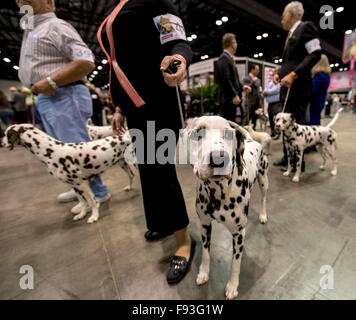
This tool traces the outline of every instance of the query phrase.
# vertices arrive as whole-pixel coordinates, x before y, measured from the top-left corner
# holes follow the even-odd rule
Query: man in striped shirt
[[[92,116],[92,103],[90,94],[88,89],[84,84],[86,77],[95,67],[93,54],[83,41],[78,33],[69,23],[57,18],[54,12],[54,0],[16,0],[20,8],[25,5],[32,6],[34,15],[32,29],[25,29],[22,44],[19,69],[19,77],[22,83],[38,95],[36,106],[41,116],[45,131],[51,136],[63,142],[70,142],[74,143],[90,141],[85,122]],[[110,198],[107,188],[102,184],[101,179],[97,178],[89,183],[98,202],[104,202]],[[62,202],[72,201],[76,199],[75,192],[71,191],[60,195],[57,199]],[[79,213],[81,209],[80,202],[72,209],[72,213]]]

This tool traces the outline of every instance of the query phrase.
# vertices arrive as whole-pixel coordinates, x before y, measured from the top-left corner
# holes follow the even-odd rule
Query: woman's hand
[[[164,78],[165,83],[170,87],[174,87],[178,84],[179,84],[185,79],[186,75],[186,64],[182,61],[181,65],[177,65],[177,72],[174,74],[170,74],[166,72],[165,72],[173,61],[178,59],[176,57],[172,56],[167,56],[162,60],[161,64],[160,69]]]
[[[126,118],[123,114],[119,113],[114,113],[114,115],[111,123],[114,134],[121,136],[122,135],[127,131],[127,128],[125,126],[125,122]]]

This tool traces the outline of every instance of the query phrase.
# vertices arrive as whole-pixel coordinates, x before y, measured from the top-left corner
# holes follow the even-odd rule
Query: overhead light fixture
[[[261,57],[263,56],[263,53],[261,53],[257,54]]]
[[[12,62],[11,61],[10,59],[5,57],[4,59],[3,57],[3,61],[7,62],[8,63]]]
[[[279,61],[280,60],[276,59],[275,58],[274,63],[278,63]]]
[[[193,40],[192,37],[187,37],[187,40],[190,42]]]
[[[15,66],[12,67],[16,70],[19,70],[19,67],[15,65]]]
[[[260,35],[256,36],[256,38],[257,40],[261,40],[263,38],[261,37],[263,36]]]
[[[258,54],[254,54],[254,58],[258,58],[259,55]]]
[[[98,70],[102,70],[104,68],[102,66],[98,66],[97,68]]]
[[[208,59],[210,57],[207,55],[205,55],[205,59]]]
[[[280,64],[283,60],[284,59],[279,59]]]
[[[98,74],[98,71],[93,71],[93,74],[96,75]]]
[[[268,33],[264,33],[262,36],[265,38],[269,37],[268,36]]]
[[[334,64],[330,64],[330,67],[333,68],[334,66]]]
[[[339,65],[339,63],[335,63],[335,67],[338,67]]]
[[[345,31],[345,34],[351,34],[352,32],[352,30],[349,30]]]
[[[336,10],[336,12],[340,13],[340,12],[344,11],[344,7],[338,7]]]
[[[108,63],[109,62],[105,59],[103,59],[102,61],[102,65],[103,63],[104,65]]]
[[[196,34],[192,34],[191,37],[193,39],[197,39],[197,35]]]
[[[205,56],[201,56],[201,60],[205,60]]]
[[[216,25],[220,26],[221,24],[222,26],[222,21],[221,20],[217,20],[216,23]]]
[[[347,71],[348,69],[349,68],[344,68],[344,71]]]
[[[224,18],[223,16],[221,20],[223,21],[221,22],[226,22],[224,23],[228,22],[228,17],[224,16]]]
[[[326,11],[324,15],[327,17],[332,15],[333,13],[333,11]]]
[[[345,69],[341,68],[340,67],[339,71],[343,71]]]

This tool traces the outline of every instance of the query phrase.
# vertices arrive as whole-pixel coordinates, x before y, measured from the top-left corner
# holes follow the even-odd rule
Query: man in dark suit
[[[222,44],[224,51],[219,58],[215,66],[215,76],[219,85],[218,96],[222,116],[228,120],[236,122],[240,124],[242,123],[243,115],[241,104],[241,99],[242,87],[240,83],[237,69],[235,64],[234,57],[237,48],[237,44],[235,35],[227,32],[222,39]]]
[[[307,105],[310,100],[312,89],[312,85],[311,68],[320,60],[321,54],[321,49],[320,42],[318,38],[317,29],[312,22],[301,22],[304,11],[302,3],[297,1],[293,1],[286,6],[283,13],[281,23],[284,30],[288,31],[288,35],[285,44],[282,56],[283,61],[280,72],[274,76],[276,81],[281,81],[281,87],[280,96],[283,103],[287,97],[288,88],[291,88],[286,106],[285,112],[293,114],[298,124],[306,124],[306,115]],[[286,150],[284,146],[284,154],[283,158],[275,162],[274,165],[287,166],[287,159]]]
[[[248,126],[250,119],[255,128],[258,116],[255,112],[261,105],[262,93],[261,81],[258,77],[260,70],[259,66],[255,64],[251,64],[249,68],[249,73],[243,80],[243,85],[248,87],[247,91],[246,100],[247,98],[246,104],[247,108],[246,109],[246,123]]]

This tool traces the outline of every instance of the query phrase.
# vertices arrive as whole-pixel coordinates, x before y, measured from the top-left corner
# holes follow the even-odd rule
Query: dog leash
[[[282,113],[284,113],[286,106],[286,105],[288,101],[290,91],[291,87],[291,85],[288,89],[287,94],[285,99],[284,104],[282,111]]]
[[[182,128],[185,128],[185,123],[184,118],[182,105],[181,98],[179,90],[178,83],[176,83],[175,88],[176,88],[176,92],[178,103],[180,114],[182,124]],[[170,65],[165,72],[169,73],[170,74],[175,74],[179,68],[176,67],[182,63],[180,60],[174,60]]]

